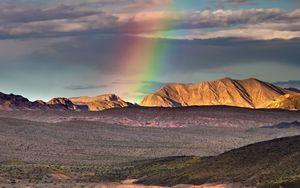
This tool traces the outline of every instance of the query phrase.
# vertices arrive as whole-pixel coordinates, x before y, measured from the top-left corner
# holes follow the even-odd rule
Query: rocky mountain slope
[[[276,99],[276,100],[270,103],[267,107],[268,108],[278,108],[292,110],[300,110],[300,94],[288,94],[280,96]]]
[[[87,96],[75,97],[68,99],[72,102],[77,105],[84,105],[88,106],[89,111],[99,111],[107,109],[116,108],[127,107],[133,105],[130,103],[126,102],[119,97],[114,94],[107,94],[103,95],[92,97]]]
[[[269,166],[275,165],[275,169],[282,162],[283,170],[291,170],[291,178],[294,172],[297,176],[297,171],[292,172],[299,164],[299,156],[295,155],[295,165],[291,167],[283,162],[290,159],[281,156],[280,149],[260,150],[255,147],[252,152],[239,155],[239,153],[218,158],[212,157],[221,161],[211,160],[212,166],[207,163],[206,159],[199,156],[214,156],[232,149],[253,143],[285,136],[300,135],[300,129],[265,129],[257,128],[253,129],[229,128],[196,127],[169,129],[154,128],[150,127],[138,128],[122,126],[99,122],[77,121],[54,123],[47,123],[14,119],[15,118],[0,118],[0,187],[27,187],[34,183],[33,187],[86,187],[77,185],[81,182],[99,182],[103,181],[110,182],[122,178],[126,179],[127,175],[134,175],[142,181],[154,179],[153,184],[159,181],[167,183],[183,180],[179,177],[184,177],[184,167],[189,168],[195,164],[195,168],[185,175],[195,175],[194,180],[201,179],[201,172],[217,172],[211,178],[219,178],[224,170],[227,178],[234,177],[250,177],[246,174],[250,169],[252,177],[256,177],[254,171],[261,177],[264,168],[269,173]],[[294,140],[295,145],[291,142],[283,147],[282,152],[290,151],[294,152],[294,146],[299,146],[299,140]],[[270,165],[259,168],[256,158],[269,160]],[[61,114],[66,113],[78,114],[84,112],[64,111],[54,111]],[[199,167],[199,159],[203,159],[205,167],[212,167],[207,169]],[[198,156],[200,157],[162,158],[170,156]],[[253,168],[242,167],[242,164],[253,165]],[[58,173],[60,178],[53,178],[53,173]],[[229,159],[239,161],[236,166]],[[210,178],[209,174],[202,174],[204,178]],[[236,170],[238,174],[234,176],[229,176]],[[287,173],[278,168],[278,173]],[[118,167],[125,163],[125,169]],[[229,166],[222,166],[222,161],[226,164]],[[46,114],[43,110],[37,113]],[[64,186],[60,183],[71,183]],[[22,115],[24,111],[16,111]],[[131,170],[131,166],[138,170]],[[8,185],[1,185],[7,181]],[[87,112],[93,114],[101,114],[99,113]],[[273,153],[275,158],[270,158]],[[42,183],[54,183],[44,185]],[[124,109],[112,109],[116,110],[126,110]],[[89,187],[100,187],[94,185]],[[277,163],[277,159],[282,160]],[[149,159],[161,158],[154,160]],[[170,110],[178,110],[174,108]]]
[[[88,106],[84,105],[78,105],[71,103],[73,102],[66,98],[54,98],[50,100],[47,104],[51,106],[53,108],[61,110],[66,110],[83,111],[88,111]]]
[[[163,87],[156,92],[145,97],[141,103],[141,106],[152,107],[173,107],[214,105],[243,107],[252,108],[276,108],[290,110],[300,110],[300,93],[296,91],[298,90],[281,88],[266,82],[261,81],[253,78],[242,80],[236,80],[229,78],[223,78],[225,79],[204,82],[197,84],[170,84]],[[42,109],[52,109],[78,111],[100,111],[113,108],[120,108],[134,106],[134,105],[121,99],[121,98],[114,94],[99,95],[94,97],[84,96],[69,98],[55,98],[46,103],[40,100],[32,102],[22,96],[11,94],[0,93],[0,109],[5,110],[19,110],[26,109],[31,110]]]
[[[123,100],[119,97],[113,94],[102,95],[94,97],[89,97],[87,96],[70,98],[70,99],[62,97],[54,98],[47,102],[47,103],[41,100],[38,100],[33,102],[24,97],[19,95],[9,94],[5,94],[0,92],[0,110],[10,111],[15,110],[50,110],[48,109],[57,110],[82,111],[101,111],[105,109],[118,108],[132,106],[132,104]]]
[[[212,105],[225,105],[242,107],[255,108],[266,108],[269,104],[273,102],[281,96],[286,94],[290,94],[297,95],[296,92],[275,86],[275,85],[252,78],[247,79],[243,80],[236,80],[229,78],[223,78],[225,79],[204,82],[196,84],[171,84],[161,88],[156,92],[145,97],[141,103],[142,106],[150,106],[173,107],[185,106]],[[276,107],[281,109],[281,106]]]

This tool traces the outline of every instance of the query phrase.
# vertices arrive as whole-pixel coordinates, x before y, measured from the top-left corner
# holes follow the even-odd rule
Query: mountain
[[[69,98],[60,97],[54,98],[47,102],[47,103],[41,100],[39,100],[32,102],[23,96],[11,94],[5,94],[0,92],[0,110],[10,111],[15,110],[44,110],[51,109],[58,110],[81,111],[99,111],[107,109],[116,108],[120,108],[125,107],[132,106],[132,104],[123,100],[119,97],[113,94],[109,94],[92,97],[85,96],[79,97],[75,97],[68,99]]]
[[[236,80],[229,78],[225,78],[219,80],[209,81],[196,84],[170,84],[163,87],[154,93],[147,96],[142,100],[141,105],[144,106],[176,107],[185,106],[214,105],[223,105],[243,107],[254,108],[263,108],[267,107],[270,103],[274,101],[280,96],[287,94],[296,94],[295,92],[285,89],[276,86],[269,83],[252,78],[247,79],[243,80]]]
[[[103,95],[92,97],[87,96],[75,97],[68,99],[72,102],[77,105],[84,105],[88,106],[89,111],[101,111],[106,109],[117,108],[127,107],[133,105],[130,103],[126,102],[116,95],[114,94],[107,94]]]
[[[111,178],[132,179],[138,179],[137,183],[153,185],[171,186],[181,184],[195,184],[197,185],[209,183],[242,183],[239,187],[253,186],[264,187],[299,187],[300,183],[300,136],[294,136],[256,143],[226,152],[217,156],[207,157],[173,157],[140,161],[136,161],[126,165],[117,172],[113,173],[119,175]]]
[[[267,107],[268,108],[278,108],[290,110],[300,110],[300,94],[287,94],[280,96],[274,101],[270,103]]]
[[[39,100],[32,102],[28,100],[28,99],[24,97],[19,95],[9,94],[5,94],[0,92],[0,109],[3,110],[7,111],[18,110],[47,110],[51,109],[60,110],[64,110],[83,111],[87,111],[89,107],[85,106],[77,105],[74,104],[69,100],[65,98],[55,98],[51,100],[47,103],[43,101]]]
[[[19,95],[9,94],[5,94],[0,92],[0,109],[3,110],[14,110],[33,109],[43,109],[47,108],[47,105],[41,101],[37,101],[33,102],[29,101],[28,99],[24,97]]]
[[[215,105],[254,108],[279,108],[289,110],[300,110],[300,94],[294,89],[286,89],[278,87],[269,83],[252,78],[241,80],[236,80],[228,78],[218,80],[204,82],[196,84],[170,84],[163,87],[154,93],[147,96],[141,101],[141,106],[152,107],[171,107],[194,106]],[[69,98],[55,98],[46,103],[42,101],[38,101],[32,102],[21,96],[12,94],[8,95],[0,92],[0,109],[4,110],[25,109],[53,109],[79,111],[101,111],[107,109],[133,106],[134,105],[123,100],[115,94],[109,94],[92,97],[84,96]]]
[[[88,106],[84,105],[78,105],[71,103],[73,102],[66,98],[54,98],[50,100],[47,104],[52,108],[60,110],[64,110],[81,111],[88,111]]]

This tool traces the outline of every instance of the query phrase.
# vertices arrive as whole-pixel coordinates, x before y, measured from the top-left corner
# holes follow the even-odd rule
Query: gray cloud
[[[4,24],[19,23],[21,22],[24,23],[42,21],[52,20],[63,19],[74,19],[82,17],[84,17],[96,14],[101,14],[101,12],[93,10],[80,10],[77,6],[65,5],[59,5],[59,6],[52,8],[29,7],[15,6],[1,7],[0,10],[0,23]]]
[[[160,47],[168,49],[166,53],[166,62],[159,62],[168,65],[160,71],[168,73],[185,71],[188,72],[196,72],[200,70],[206,70],[218,67],[226,67],[230,65],[250,64],[260,62],[275,62],[292,66],[299,67],[299,63],[300,55],[298,51],[298,46],[300,46],[300,39],[286,40],[269,40],[265,41],[259,40],[248,40],[240,38],[222,38],[220,39],[194,40],[181,40],[159,39]],[[96,70],[103,75],[118,74],[120,67],[124,67],[125,59],[127,52],[128,44],[134,45],[133,41],[137,41],[136,37],[120,36],[111,35],[107,36],[98,35],[97,37],[93,36],[76,38],[68,41],[62,42],[40,50],[40,52],[31,54],[27,60],[35,60],[39,62],[60,62],[59,65],[65,67],[87,67],[92,70]],[[152,43],[156,39],[148,38],[139,38],[139,43],[142,44]],[[143,59],[140,59],[142,65]]]
[[[74,85],[66,86],[65,88],[69,90],[85,90],[96,89],[103,88],[107,88],[108,86],[107,84],[91,85],[87,84],[89,85]]]
[[[166,40],[165,45],[169,48],[168,50],[171,55],[168,58],[169,67],[174,67],[178,72],[183,71],[191,72],[219,67],[226,67],[230,65],[234,65],[251,64],[259,62],[276,62],[283,64],[299,67],[300,65],[298,60],[300,57],[296,46],[300,45],[300,40],[283,40],[255,41],[236,38],[226,38],[222,39],[196,40],[189,41],[187,40],[179,41],[181,40]]]
[[[300,80],[291,80],[287,81],[280,81],[272,83],[274,84],[281,87],[288,88],[295,88],[300,89]]]
[[[108,8],[104,5],[109,1],[99,1],[87,3],[87,5],[77,4],[54,6],[50,7],[22,6],[4,6],[0,8],[0,39],[35,37],[54,37],[75,35],[107,34],[135,34],[150,33],[156,31],[183,29],[197,29],[223,27],[227,28],[234,27],[242,27],[253,24],[261,24],[263,30],[265,24],[272,23],[276,29],[286,31],[300,31],[299,18],[300,20],[300,10],[296,10],[292,12],[285,12],[277,8],[269,9],[221,10],[208,10],[189,12],[178,12],[174,13],[165,11],[147,12],[142,8],[157,6],[170,2],[169,0],[161,1],[150,0],[152,1],[134,0],[132,6],[137,10],[143,10],[143,12],[126,11],[124,10],[133,8],[123,5],[130,0],[124,0],[118,4],[110,5],[115,8]],[[161,24],[162,22],[173,23],[167,28]],[[98,6],[90,6],[90,3],[98,3]]]

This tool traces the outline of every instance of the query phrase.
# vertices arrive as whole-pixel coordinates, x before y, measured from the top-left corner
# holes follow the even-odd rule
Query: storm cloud
[[[150,10],[154,7],[158,7],[172,2],[169,0],[160,1],[154,0],[149,1],[143,0],[123,0],[118,3],[115,1],[104,1],[99,0],[71,4],[63,3],[50,5],[45,3],[38,3],[21,6],[11,3],[7,3],[0,8],[0,39],[6,39],[36,37],[49,37],[72,36],[98,34],[116,34],[120,35],[137,34],[150,35],[158,31],[166,31],[182,29],[191,29],[224,28],[217,34],[201,33],[197,36],[204,35],[208,38],[231,37],[235,34],[241,33],[239,29],[230,32],[222,31],[223,30],[234,28],[246,29],[240,37],[246,36],[250,29],[255,29],[259,23],[259,28],[271,32],[277,32],[274,38],[278,38],[282,35],[285,40],[288,34],[292,38],[296,38],[300,36],[300,8],[289,12],[276,8],[258,8],[235,10],[228,10],[220,9],[216,10],[182,11]],[[222,3],[231,3],[235,4],[244,3],[247,1],[225,1]],[[170,23],[167,28],[164,23]],[[250,37],[253,38],[253,31]],[[262,31],[256,35],[261,35]]]
[[[242,38],[219,38],[221,39],[191,40],[163,39],[159,39],[159,44],[168,49],[166,62],[158,62],[162,64],[167,64],[164,71],[167,72],[178,72],[182,71],[189,72],[196,72],[200,70],[207,70],[215,68],[226,67],[230,65],[251,64],[259,62],[275,62],[297,67],[300,66],[299,60],[300,56],[298,48],[300,45],[300,39],[286,40],[246,40]],[[105,36],[100,35],[97,37],[77,37],[71,40],[53,45],[29,56],[28,59],[37,59],[44,62],[61,62],[59,66],[84,66],[93,69],[97,69],[104,74],[111,74],[118,73],[116,67],[121,67],[125,62],[120,57],[121,51],[127,48],[128,43],[135,40],[136,37],[122,36]],[[149,38],[139,38],[139,44],[151,43],[157,39]],[[141,64],[146,60],[140,59]]]

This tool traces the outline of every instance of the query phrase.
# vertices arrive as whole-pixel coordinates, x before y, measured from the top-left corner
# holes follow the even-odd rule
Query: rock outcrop
[[[116,108],[120,108],[125,107],[132,106],[132,104],[125,101],[121,99],[121,98],[114,94],[104,94],[106,95],[102,95],[93,97],[86,96],[76,97],[70,98],[70,101],[77,105],[84,105],[88,106],[89,111],[101,111],[107,109]]]
[[[88,106],[84,105],[78,105],[73,103],[73,102],[66,98],[54,98],[50,100],[47,104],[52,108],[60,110],[64,110],[81,111],[88,111]]]
[[[276,99],[276,100],[270,103],[267,107],[268,108],[276,108],[290,110],[300,110],[300,94],[288,94],[280,96]]]
[[[21,110],[25,109],[29,110],[44,109],[48,108],[47,105],[44,104],[40,101],[31,102],[26,98],[22,96],[18,95],[10,94],[5,94],[0,92],[0,109],[3,110],[10,110],[8,111],[15,110]]]

